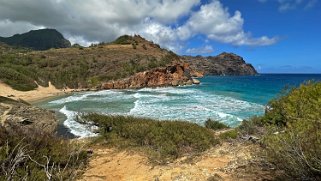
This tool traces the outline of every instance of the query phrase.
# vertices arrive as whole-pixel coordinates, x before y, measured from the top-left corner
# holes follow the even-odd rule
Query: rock
[[[256,142],[261,139],[257,137],[252,135],[244,135],[246,136],[242,136],[241,138],[247,141],[251,141]]]
[[[23,125],[29,125],[33,123],[33,121],[32,121],[28,118],[23,118],[17,122]]]
[[[173,86],[178,86],[179,85],[177,80],[173,80],[171,84]]]
[[[101,85],[103,86],[100,88],[105,89],[113,89],[114,87],[114,83],[112,82],[108,82]]]
[[[134,74],[134,75],[124,79],[113,81],[107,82],[102,84],[102,89],[121,89],[132,88],[153,87],[172,86],[185,85],[189,85],[194,82],[193,81],[191,77],[190,72],[189,65],[187,64],[178,64],[180,63],[173,65],[165,67],[155,68],[151,70]]]
[[[196,79],[193,78],[192,80],[193,84],[200,84],[200,81]]]
[[[2,124],[4,126],[8,128],[13,127],[23,127],[23,130],[27,131],[29,130],[38,129],[42,131],[50,133],[54,133],[56,130],[58,123],[58,121],[54,112],[36,107],[32,106],[27,103],[3,97],[0,96],[0,109],[2,104],[3,105],[7,107],[10,107],[10,111],[6,113],[6,112],[0,110],[0,117],[6,117],[6,118]]]

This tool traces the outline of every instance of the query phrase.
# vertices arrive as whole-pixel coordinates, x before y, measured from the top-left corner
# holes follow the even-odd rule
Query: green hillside
[[[63,37],[63,35],[56,30],[54,29],[43,29],[39,30],[33,30],[29,32],[22,34],[17,34],[11,37],[3,38],[5,37],[0,37],[0,41],[7,44],[12,46],[23,47],[32,49],[37,50],[47,50],[51,48],[66,48],[71,46],[71,43]]]

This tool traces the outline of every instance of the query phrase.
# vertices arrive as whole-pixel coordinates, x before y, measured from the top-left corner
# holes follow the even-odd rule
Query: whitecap
[[[78,115],[75,111],[72,111],[68,110],[66,106],[65,106],[58,111],[62,113],[68,118],[64,121],[64,125],[68,128],[69,128],[71,133],[82,138],[83,137],[91,137],[96,136],[98,135],[90,131],[91,129],[91,127],[80,123],[76,121],[75,120]]]

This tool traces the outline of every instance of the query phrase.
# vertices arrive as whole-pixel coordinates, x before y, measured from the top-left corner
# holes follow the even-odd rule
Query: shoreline
[[[49,82],[49,86],[47,87],[38,86],[38,88],[34,90],[28,91],[21,91],[15,90],[8,85],[4,83],[0,82],[0,96],[7,97],[15,100],[19,100],[20,99],[25,101],[31,104],[35,104],[42,101],[56,97],[72,94],[73,92],[77,92],[81,90],[73,89],[58,89],[55,87]]]

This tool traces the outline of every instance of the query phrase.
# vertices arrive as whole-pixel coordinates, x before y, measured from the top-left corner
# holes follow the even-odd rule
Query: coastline
[[[47,87],[38,86],[38,88],[34,90],[28,91],[21,91],[15,90],[8,85],[4,83],[0,82],[0,96],[6,97],[17,100],[21,99],[28,102],[28,103],[33,104],[44,100],[53,98],[54,97],[70,94],[78,90],[73,89],[69,89],[61,90],[63,89],[58,89],[55,87],[49,82],[49,86]]]

